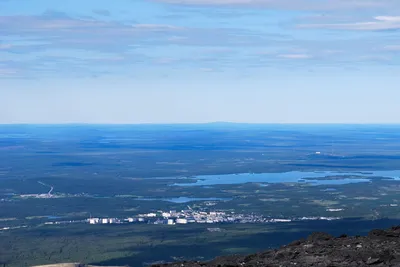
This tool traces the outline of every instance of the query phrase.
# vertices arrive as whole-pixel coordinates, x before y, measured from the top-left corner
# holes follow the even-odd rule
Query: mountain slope
[[[229,256],[216,258],[212,261],[203,263],[199,262],[185,262],[169,264],[164,264],[152,265],[154,267],[240,267],[244,266],[249,267],[267,266],[276,267],[280,266],[284,267],[289,266],[336,266],[340,267],[353,266],[357,267],[368,266],[387,266],[400,267],[400,226],[385,230],[372,230],[366,237],[348,237],[344,235],[336,238],[324,233],[315,233],[311,235],[306,239],[296,241],[279,249],[273,250],[246,256]]]

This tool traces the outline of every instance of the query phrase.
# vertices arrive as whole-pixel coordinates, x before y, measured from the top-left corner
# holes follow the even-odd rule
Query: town
[[[133,223],[162,224],[172,225],[179,224],[198,223],[202,224],[223,223],[282,223],[295,221],[314,220],[335,220],[342,219],[339,217],[310,217],[288,218],[270,218],[254,214],[238,214],[234,212],[214,211],[196,211],[188,206],[188,209],[179,211],[172,210],[167,212],[163,211],[159,211],[145,214],[140,214],[127,218],[122,219],[116,218],[89,218],[85,221],[90,224],[110,224]]]

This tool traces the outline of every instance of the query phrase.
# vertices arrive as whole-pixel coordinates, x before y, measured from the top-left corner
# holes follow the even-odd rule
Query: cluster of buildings
[[[23,195],[19,195],[19,197],[24,199],[29,198],[51,198],[54,196],[50,194],[21,194]]]
[[[280,223],[304,220],[335,220],[341,218],[335,217],[306,217],[286,219],[280,218],[267,218],[261,215],[249,214],[237,214],[233,212],[215,211],[195,211],[189,208],[188,210],[174,211],[165,212],[161,211],[154,213],[140,214],[136,216],[123,219],[113,218],[90,218],[86,221],[90,224],[104,224],[127,223],[138,223],[159,224],[174,225],[178,224],[199,223],[203,224],[224,223]]]
[[[25,224],[24,226],[20,226],[6,227],[0,228],[0,232],[3,231],[18,229],[23,228],[27,228],[27,227]]]
[[[331,212],[339,212],[345,210],[341,208],[334,209],[336,208],[328,208],[330,209],[326,209],[326,211]]]
[[[41,199],[56,198],[62,198],[81,197],[91,197],[93,196],[85,193],[73,194],[66,194],[62,193],[52,194],[50,190],[49,193],[35,194],[29,194],[11,195],[17,198],[26,199],[37,198]]]

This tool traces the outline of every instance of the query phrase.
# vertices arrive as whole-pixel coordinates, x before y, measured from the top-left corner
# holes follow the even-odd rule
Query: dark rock
[[[297,246],[305,242],[305,240],[303,239],[299,240],[297,240],[292,242],[287,245],[289,246]]]
[[[307,241],[315,242],[318,241],[324,241],[329,240],[333,238],[333,236],[329,235],[330,234],[319,232],[318,232],[311,234],[307,239]]]
[[[369,265],[372,265],[382,263],[382,261],[378,258],[369,258],[366,263]]]

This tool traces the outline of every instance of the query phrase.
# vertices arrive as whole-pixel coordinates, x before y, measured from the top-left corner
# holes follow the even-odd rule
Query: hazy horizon
[[[325,125],[329,126],[338,125],[338,126],[342,125],[376,126],[400,126],[400,123],[338,123],[325,123],[321,122],[309,123],[283,123],[253,122],[216,122],[210,121],[212,122],[191,122],[169,123],[168,122],[162,123],[108,123],[82,123],[78,122],[62,123],[0,123],[0,125],[7,126],[27,126],[31,125],[40,126],[94,126],[130,126],[161,125],[221,125],[225,124],[238,125],[272,125],[270,126],[279,125],[288,125],[286,126],[294,125],[292,126],[301,125]]]

